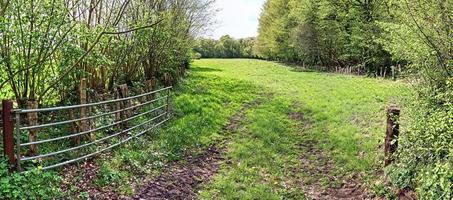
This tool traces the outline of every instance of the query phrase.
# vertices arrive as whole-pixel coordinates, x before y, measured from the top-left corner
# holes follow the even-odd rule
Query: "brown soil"
[[[333,175],[335,168],[334,163],[323,151],[316,147],[316,142],[312,141],[305,144],[301,147],[306,153],[300,157],[304,172],[309,174],[312,177],[316,178],[317,181],[311,182],[305,182],[302,186],[305,191],[306,198],[320,200],[331,200],[340,199],[355,200],[376,199],[373,195],[369,194],[365,186],[360,183],[361,179],[359,175],[343,176]],[[340,182],[339,187],[329,183]],[[323,184],[318,181],[324,179],[327,183]]]
[[[187,157],[184,162],[175,163],[168,168],[165,169],[160,175],[149,182],[140,190],[139,194],[134,197],[134,199],[151,199],[155,200],[160,199],[195,199],[201,184],[210,180],[218,170],[222,159],[219,151],[216,146],[212,145],[200,155],[193,157]]]
[[[102,188],[97,187],[94,182],[96,175],[100,171],[100,167],[91,160],[89,160],[84,162],[79,165],[70,165],[64,168],[62,172],[63,180],[62,189],[65,193],[71,190],[75,197],[80,195],[85,192],[93,199],[121,199],[123,196],[118,195],[111,186],[109,186]]]
[[[398,199],[403,200],[416,200],[417,198],[416,193],[411,189],[407,188],[405,189],[401,189],[403,190],[399,191],[398,195]]]

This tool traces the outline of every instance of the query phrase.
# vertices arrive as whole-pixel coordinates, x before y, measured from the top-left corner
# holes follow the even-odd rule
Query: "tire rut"
[[[300,186],[304,191],[305,196],[309,199],[318,200],[365,200],[378,199],[368,192],[366,187],[362,184],[362,180],[360,176],[356,174],[342,175],[335,175],[335,163],[319,146],[318,141],[308,140],[299,145],[300,152],[304,152],[300,155],[301,169],[296,169],[300,173],[304,173],[308,175],[307,180],[298,180]],[[304,116],[304,113],[293,111],[288,114],[288,118],[292,120],[300,123],[301,132],[303,132],[312,126],[313,122]],[[295,102],[293,107],[300,107],[300,102]],[[331,183],[340,181],[339,185],[335,186]]]
[[[161,200],[165,199],[186,200],[197,199],[197,194],[205,183],[209,182],[213,178],[220,168],[220,166],[225,160],[221,153],[228,147],[218,147],[217,145],[213,144],[196,156],[187,156],[184,160],[170,164],[168,168],[164,169],[162,173],[147,183],[145,185],[133,199],[140,200]],[[245,104],[237,113],[232,116],[222,130],[225,133],[236,133],[239,129],[246,116],[247,111],[253,107],[262,103],[263,99],[259,97],[251,102]]]

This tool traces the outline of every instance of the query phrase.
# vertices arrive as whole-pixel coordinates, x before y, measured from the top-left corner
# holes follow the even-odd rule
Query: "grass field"
[[[387,80],[311,72],[299,72],[280,64],[265,61],[233,59],[225,60],[212,59],[195,61],[192,71],[193,75],[231,81],[240,81],[249,83],[259,90],[263,102],[248,111],[240,130],[232,135],[227,150],[227,157],[231,159],[231,164],[224,166],[219,174],[200,194],[205,198],[235,199],[240,198],[251,199],[258,196],[268,199],[299,196],[304,193],[296,186],[302,184],[297,180],[310,181],[322,181],[324,185],[335,184],[328,181],[327,176],[319,172],[319,177],[313,177],[305,170],[294,170],[303,168],[300,161],[304,154],[311,154],[306,144],[310,143],[310,148],[319,148],[334,164],[328,172],[340,181],[353,174],[358,175],[372,187],[376,171],[382,167],[382,145],[385,134],[385,108],[392,103],[402,105],[405,98],[411,94],[404,84]],[[311,165],[327,165],[316,161],[316,155],[307,155]],[[299,113],[294,117],[290,117],[291,113]]]
[[[382,195],[383,186],[379,182],[377,174],[382,167],[382,148],[385,132],[385,108],[392,103],[403,105],[404,99],[410,96],[410,92],[404,83],[379,79],[311,72],[301,72],[277,63],[257,60],[235,59],[203,59],[194,62],[187,78],[183,80],[175,90],[173,97],[174,118],[166,127],[118,149],[96,162],[99,169],[91,184],[100,194],[112,190],[124,195],[134,195],[144,182],[140,178],[152,179],[175,161],[184,163],[187,156],[196,155],[213,144],[219,147],[223,159],[218,170],[209,181],[196,188],[199,199],[300,199],[313,197],[315,191],[340,185],[346,180],[355,179],[361,182],[372,192]],[[70,188],[68,192],[75,197],[82,198],[92,196],[85,188]],[[83,171],[73,177],[83,177]]]

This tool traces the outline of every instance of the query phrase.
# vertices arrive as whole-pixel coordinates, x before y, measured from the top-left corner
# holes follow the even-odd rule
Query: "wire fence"
[[[164,88],[134,96],[78,105],[36,109],[18,109],[11,111],[14,118],[14,133],[15,167],[19,172],[38,167],[44,170],[55,168],[89,158],[125,143],[146,133],[154,131],[171,118],[170,111],[170,92],[172,87]],[[39,123],[30,123],[32,117],[39,119]]]

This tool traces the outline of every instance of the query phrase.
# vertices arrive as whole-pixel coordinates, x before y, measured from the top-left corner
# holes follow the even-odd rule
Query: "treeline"
[[[214,0],[137,0],[47,0],[41,1],[19,0],[2,0],[0,4],[0,94],[2,98],[16,98],[20,107],[24,107],[26,101],[37,101],[41,104],[59,104],[70,103],[71,95],[76,94],[79,81],[83,78],[87,79],[90,90],[101,93],[113,90],[114,86],[126,83],[130,85],[147,80],[156,80],[158,84],[173,84],[189,65],[191,58],[191,51],[196,37],[211,23],[212,5]]]
[[[199,57],[206,58],[256,58],[257,56],[255,53],[254,48],[255,42],[255,38],[247,38],[237,39],[233,38],[228,35],[224,35],[218,40],[201,38],[197,40],[196,44],[193,50]]]
[[[453,109],[453,57],[452,2],[444,0],[398,0],[394,1],[374,0],[267,0],[260,17],[259,34],[256,45],[259,55],[268,59],[296,63],[317,69],[331,71],[341,69],[373,75],[389,74],[397,68],[403,67],[415,85],[416,99],[404,114],[409,120],[400,138],[400,145],[395,163],[386,170],[392,182],[400,188],[415,188],[421,199],[453,199]]]
[[[264,57],[269,59],[300,64],[309,67],[332,71],[339,68],[352,68],[356,71],[372,75],[382,75],[386,72],[391,70],[391,66],[397,66],[405,61],[392,59],[390,53],[384,49],[383,44],[378,41],[384,31],[377,22],[391,20],[392,16],[388,13],[389,5],[385,1],[353,0],[340,1],[324,0],[319,1],[311,0],[296,1],[292,0],[268,0],[264,6],[260,19],[259,34],[257,46],[257,51]]]

